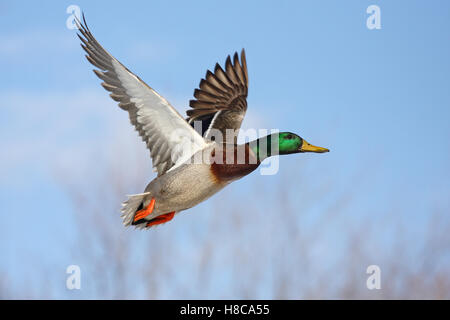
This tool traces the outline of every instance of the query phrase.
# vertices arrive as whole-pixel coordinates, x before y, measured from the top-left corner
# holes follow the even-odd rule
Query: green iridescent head
[[[310,152],[320,153],[329,152],[329,150],[325,148],[315,146],[310,144],[305,140],[296,134],[289,132],[282,132],[278,133],[272,134],[254,141],[253,145],[253,149],[257,156],[260,161],[261,161],[268,157],[278,154],[282,155],[287,154]]]
[[[330,151],[325,148],[315,146],[310,144],[305,140],[296,134],[289,132],[282,132],[278,134],[278,138],[279,154],[285,154],[298,153],[309,152],[322,153]]]
[[[285,154],[307,152],[312,152],[321,153],[331,151],[326,148],[316,147],[309,143],[304,139],[294,133],[290,132],[280,132],[278,135],[278,146],[279,154]]]

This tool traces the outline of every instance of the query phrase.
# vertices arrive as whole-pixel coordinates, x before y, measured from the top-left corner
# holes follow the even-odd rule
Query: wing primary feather
[[[241,51],[241,63],[242,67],[245,77],[244,85],[245,84],[247,88],[249,80],[247,67],[246,58],[245,50],[243,48]]]
[[[200,100],[208,102],[214,102],[222,99],[221,97],[211,93],[210,92],[198,89],[195,89],[194,93],[194,97]]]
[[[86,59],[92,64],[98,68],[102,70],[106,70],[107,68],[107,67],[96,61],[92,58],[91,57],[88,53],[86,56],[85,54]]]
[[[105,82],[102,82],[101,84],[103,88],[104,88],[108,91],[118,91],[118,88],[115,86],[109,84]]]
[[[233,88],[233,84],[231,80],[229,78],[227,74],[222,68],[219,64],[216,64],[213,77],[219,80],[228,87],[231,88]],[[227,61],[230,57],[228,55]]]
[[[234,87],[238,87],[238,80],[236,75],[234,71],[234,68],[231,61],[231,58],[232,57],[228,56],[226,62],[226,73],[231,82]]]
[[[212,82],[205,79],[202,79],[200,82],[199,87],[200,89],[207,90],[213,92],[217,95],[220,96],[224,96],[229,97],[232,95],[226,91],[223,90],[213,84]],[[212,74],[209,78],[213,77]],[[207,73],[207,77],[208,79],[208,74]],[[210,72],[209,69],[208,72]]]

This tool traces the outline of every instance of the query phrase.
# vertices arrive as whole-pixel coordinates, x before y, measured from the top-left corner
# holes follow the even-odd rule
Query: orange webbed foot
[[[143,219],[152,213],[155,205],[155,200],[153,197],[150,202],[147,206],[147,207],[136,212],[134,219],[134,222]]]
[[[173,219],[174,215],[175,215],[175,211],[169,213],[161,215],[149,221],[146,225],[146,227],[149,227],[167,222]]]

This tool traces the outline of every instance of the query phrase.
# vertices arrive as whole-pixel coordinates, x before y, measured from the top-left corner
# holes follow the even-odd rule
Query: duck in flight
[[[153,167],[158,176],[149,183],[142,194],[131,195],[122,205],[122,217],[124,225],[145,229],[164,223],[172,219],[176,213],[190,208],[204,201],[232,182],[244,177],[256,169],[263,160],[271,156],[309,152],[323,153],[330,150],[312,145],[296,134],[289,132],[275,133],[244,144],[237,145],[236,137],[247,108],[248,76],[246,59],[244,49],[239,57],[237,53],[226,59],[225,70],[217,63],[213,72],[208,70],[205,77],[194,92],[195,99],[191,101],[186,120],[160,95],[118,61],[99,44],[90,31],[83,14],[83,22],[76,20],[82,47],[86,53],[87,60],[96,67],[93,71],[104,82],[100,83],[110,94],[111,98],[118,102],[119,107],[128,112],[131,123],[135,128],[149,149]],[[234,132],[232,139],[228,139],[229,132]]]

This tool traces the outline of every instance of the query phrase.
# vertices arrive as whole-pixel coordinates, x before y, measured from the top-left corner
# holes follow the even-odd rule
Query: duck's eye
[[[286,138],[290,140],[291,139],[294,137],[290,134],[288,134]]]

